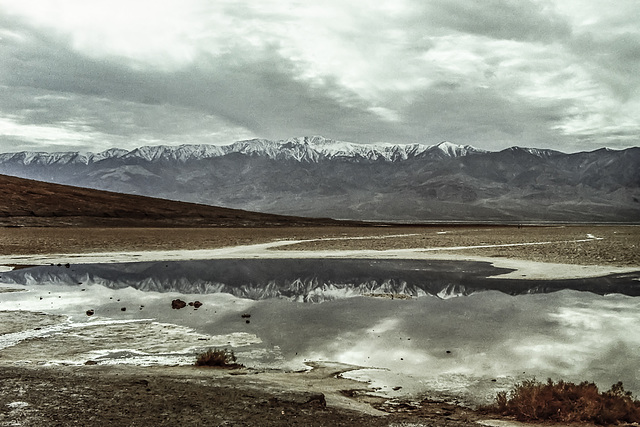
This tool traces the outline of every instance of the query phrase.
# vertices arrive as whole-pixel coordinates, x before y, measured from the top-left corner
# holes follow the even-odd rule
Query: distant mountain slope
[[[299,218],[273,215],[188,203],[74,187],[0,175],[0,225],[44,226],[51,225],[109,225],[132,226],[218,226],[225,227],[262,226],[336,225],[335,221],[328,220]]]
[[[263,212],[302,216],[373,220],[426,221],[529,221],[640,222],[640,147],[617,151],[603,149],[590,152],[567,154],[552,150],[517,147],[491,152],[445,142],[435,145],[354,144],[317,137],[306,137],[279,141],[257,140],[241,141],[227,146],[195,145],[143,147],[130,151],[114,149],[99,153],[0,153],[0,173],[107,190]]]

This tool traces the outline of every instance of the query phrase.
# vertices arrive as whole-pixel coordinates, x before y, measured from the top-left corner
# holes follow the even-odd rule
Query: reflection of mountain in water
[[[228,293],[243,298],[255,299],[283,298],[304,302],[315,302],[371,294],[399,295],[415,297],[429,295],[445,298],[467,295],[485,290],[497,290],[511,295],[552,292],[564,289],[587,291],[599,294],[618,293],[640,297],[640,272],[585,279],[540,281],[501,279],[488,277],[506,273],[511,270],[497,268],[488,263],[478,262],[452,261],[323,259],[297,259],[255,260],[215,260],[72,265],[68,268],[61,266],[45,266],[18,270],[1,274],[0,283],[32,285],[50,283],[73,285],[99,284],[114,289],[129,287],[145,291],[203,294],[208,293]]]

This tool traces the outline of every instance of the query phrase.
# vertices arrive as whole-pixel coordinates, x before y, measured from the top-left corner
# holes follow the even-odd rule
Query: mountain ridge
[[[449,157],[454,157],[487,152],[468,145],[460,145],[445,141],[434,145],[416,144],[362,144],[333,140],[318,136],[312,136],[275,141],[264,139],[254,139],[238,141],[229,145],[195,144],[143,146],[130,150],[112,148],[98,153],[90,152],[31,152],[27,151],[0,153],[0,162],[21,159],[24,166],[32,163],[45,164],[77,163],[88,164],[110,159],[122,159],[139,158],[149,161],[166,160],[185,161],[218,157],[234,153],[264,156],[274,159],[294,159],[300,161],[314,162],[323,159],[358,157],[365,159],[391,161],[404,160],[422,155],[436,150]]]
[[[487,151],[444,141],[435,145],[356,144],[317,137],[304,137],[278,141],[258,139],[237,142],[226,146],[194,145],[142,147],[130,151],[115,149],[98,154],[66,153],[0,153],[0,173],[50,182],[258,212],[305,217],[330,217],[339,219],[396,222],[468,221],[515,222],[640,222],[640,147],[617,150],[602,149],[568,154],[553,150],[528,148],[515,146],[501,151]]]
[[[17,270],[1,275],[5,284],[27,286],[70,284],[84,286],[95,284],[112,289],[132,288],[148,292],[195,294],[227,293],[240,298],[258,300],[277,298],[301,302],[315,303],[358,296],[368,296],[416,298],[428,295],[442,299],[467,296],[483,292],[497,291],[512,295],[546,293],[569,289],[592,292],[601,295],[616,293],[637,297],[640,291],[634,284],[637,274],[613,274],[606,277],[588,278],[581,281],[561,280],[523,280],[495,279],[495,275],[503,274],[511,270],[496,268],[486,263],[463,261],[386,260],[322,259],[304,259],[171,261],[112,264],[74,264],[72,268],[50,265]]]

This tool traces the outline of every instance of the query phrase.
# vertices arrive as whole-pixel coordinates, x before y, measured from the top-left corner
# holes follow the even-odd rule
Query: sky
[[[283,139],[313,135],[359,143],[412,143],[435,144],[445,140],[492,151],[517,146],[549,148],[567,152],[586,151],[605,147],[620,149],[640,145],[640,3],[636,0],[379,0],[325,0],[317,2],[297,0],[0,0],[0,152],[29,151],[102,151],[115,147],[130,149],[145,145],[224,144],[251,138]]]

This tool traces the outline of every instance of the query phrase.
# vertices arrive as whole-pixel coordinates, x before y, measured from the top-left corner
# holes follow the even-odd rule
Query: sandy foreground
[[[200,369],[188,366],[62,366],[46,364],[46,348],[42,348],[44,355],[39,363],[16,365],[14,355],[0,351],[0,426],[81,425],[328,425],[441,426],[486,425],[504,426],[520,424],[458,406],[453,402],[432,401],[426,398],[410,402],[399,402],[369,395],[366,385],[340,376],[359,367],[328,363],[309,363],[307,369],[296,372],[273,370],[228,370]],[[107,229],[7,228],[0,231],[0,271],[27,266],[49,264],[211,259],[296,258],[439,259],[487,261],[514,271],[501,277],[541,279],[591,277],[640,270],[640,226],[566,226],[514,227],[473,226],[432,226],[428,227],[217,229]],[[61,320],[51,316],[28,312],[0,312],[0,335],[41,328]],[[12,291],[6,285],[1,291]]]

